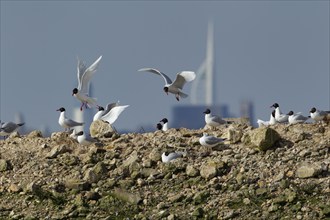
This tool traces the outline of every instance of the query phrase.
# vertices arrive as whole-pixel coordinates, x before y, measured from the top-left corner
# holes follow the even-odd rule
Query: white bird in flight
[[[188,95],[182,92],[183,87],[185,83],[189,82],[195,79],[196,75],[194,72],[190,71],[184,71],[177,73],[176,78],[174,82],[165,74],[156,69],[152,68],[144,68],[137,70],[140,71],[144,71],[153,73],[162,76],[165,82],[165,84],[163,90],[164,90],[166,94],[170,93],[174,94],[178,102],[180,98],[184,98],[188,97]]]
[[[203,146],[212,147],[217,145],[223,142],[224,142],[225,139],[215,137],[207,134],[208,133],[203,133],[203,135],[199,140],[200,144]]]
[[[60,114],[58,122],[65,130],[66,132],[66,130],[70,130],[70,128],[78,126],[81,126],[85,124],[83,123],[77,122],[71,119],[68,119],[65,114],[65,108],[62,107],[58,109],[55,111],[60,111]]]
[[[88,107],[95,106],[97,101],[96,102],[96,98],[90,97],[89,94],[90,81],[92,77],[95,73],[97,69],[99,63],[102,57],[101,55],[94,63],[87,68],[86,67],[84,63],[78,58],[77,74],[78,82],[78,87],[73,89],[73,91],[72,95],[76,97],[82,104],[80,108],[81,112],[83,107],[83,106]]]
[[[105,110],[102,106],[98,106],[98,110],[100,110],[94,115],[93,120],[94,121],[101,119],[100,120],[106,121],[111,124],[112,124],[116,121],[119,116],[129,105],[119,106],[119,102],[115,103],[109,103]]]

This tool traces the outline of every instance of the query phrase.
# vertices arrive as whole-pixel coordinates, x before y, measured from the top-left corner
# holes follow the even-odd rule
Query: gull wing
[[[141,72],[142,71],[150,72],[161,76],[162,76],[165,82],[165,84],[171,84],[172,82],[172,80],[165,74],[156,69],[152,68],[144,68],[137,70]]]
[[[205,139],[205,143],[209,144],[210,145],[216,144],[222,142],[223,140],[219,138],[212,136],[207,136]]]
[[[99,63],[102,57],[101,55],[94,63],[87,68],[85,70],[81,76],[81,72],[78,69],[78,79],[79,83],[78,84],[78,88],[81,92],[85,94],[89,94],[89,86],[91,77],[93,76],[97,69]],[[80,80],[79,82],[79,78],[80,76]],[[79,69],[79,66],[78,67]]]
[[[103,116],[107,114],[110,110],[119,105],[119,102],[115,102],[117,103],[111,103],[107,104],[106,108],[101,116]]]
[[[111,109],[108,113],[100,118],[101,120],[106,121],[111,124],[112,124],[116,121],[119,116],[129,105],[124,105],[126,106],[116,106]]]
[[[16,123],[12,122],[7,122],[3,124],[2,125],[1,130],[7,133],[10,133],[14,131],[18,126]]]
[[[77,73],[78,85],[78,89],[82,88],[81,87],[81,80],[83,75],[87,68],[84,62],[79,59],[79,57],[77,57],[78,62],[77,67]]]
[[[182,89],[185,83],[188,82],[189,82],[195,79],[196,75],[194,72],[190,71],[183,71],[178,73],[177,72],[176,78],[172,85],[178,88]]]

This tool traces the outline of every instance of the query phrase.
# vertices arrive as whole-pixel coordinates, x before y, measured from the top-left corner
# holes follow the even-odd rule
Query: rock
[[[296,171],[296,176],[299,178],[308,178],[317,176],[322,171],[322,167],[316,165],[308,164],[304,164],[300,166],[299,166]]]
[[[29,138],[42,138],[43,136],[41,131],[39,130],[35,130],[31,132],[26,136]]]
[[[16,193],[17,192],[21,192],[22,190],[22,188],[21,187],[17,185],[12,183],[12,185],[11,183],[8,189],[9,192],[12,192]]]
[[[195,166],[189,165],[186,167],[186,174],[191,177],[194,177],[199,175],[199,170],[194,167]]]
[[[84,180],[85,180],[90,183],[97,183],[106,173],[107,175],[107,169],[104,163],[102,162],[98,162],[93,168],[87,169],[87,171],[85,173]]]
[[[90,134],[92,137],[96,137],[99,138],[103,137],[107,138],[112,137],[113,134],[116,133],[116,132],[110,124],[101,120],[95,120],[97,121],[93,121],[90,126]]]
[[[157,148],[153,148],[155,149],[152,149],[148,156],[150,157],[148,158],[152,161],[156,161],[156,162],[161,160],[161,153]]]
[[[59,155],[70,151],[70,147],[69,149],[66,145],[58,145],[54,147],[49,153],[46,157],[47,159],[51,159],[55,158]]]
[[[231,144],[234,144],[240,142],[243,135],[243,132],[239,129],[231,128],[229,129],[228,130],[228,138]]]
[[[12,165],[11,165],[10,161],[2,159],[0,159],[0,172],[4,172],[5,171],[10,170],[12,169]]]
[[[120,200],[127,202],[131,204],[139,204],[142,200],[140,196],[136,194],[131,193],[121,189],[117,188],[116,187],[113,193],[112,193],[114,197],[115,197]]]
[[[134,150],[127,159],[123,162],[123,166],[126,167],[130,166],[130,165],[138,160],[138,156],[137,151]]]
[[[210,179],[216,176],[217,176],[218,171],[217,168],[217,164],[215,163],[208,163],[203,165],[202,164],[200,171],[200,175],[204,178],[209,180]]]
[[[250,136],[251,145],[252,145],[258,148],[259,150],[264,151],[268,150],[269,149],[273,146],[276,141],[280,139],[280,135],[273,129],[268,127],[260,127],[262,128],[258,128],[251,131]]]
[[[76,179],[69,179],[65,181],[64,184],[66,188],[71,189],[78,191],[89,190],[91,186],[90,183],[87,182],[82,180]]]

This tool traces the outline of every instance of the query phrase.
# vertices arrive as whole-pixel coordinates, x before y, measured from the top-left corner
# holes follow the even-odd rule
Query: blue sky
[[[77,86],[76,68],[78,56],[88,64],[92,63],[99,55],[103,55],[99,68],[92,80],[95,95],[101,105],[120,100],[121,104],[131,105],[114,124],[117,128],[135,131],[142,125],[155,124],[163,117],[168,117],[170,122],[172,106],[190,104],[189,98],[177,102],[173,96],[166,96],[162,89],[164,83],[161,78],[151,74],[137,72],[141,67],[156,67],[173,78],[177,72],[184,70],[196,71],[204,60],[206,47],[207,22],[213,20],[215,30],[216,76],[217,103],[230,105],[230,112],[239,115],[239,101],[246,99],[254,101],[256,118],[268,119],[270,112],[269,106],[275,102],[279,103],[284,113],[290,110],[307,114],[311,107],[330,109],[329,42],[329,1],[155,1],[1,1],[0,39],[1,43],[0,70],[1,75],[0,104],[0,117],[2,121],[12,121],[16,112],[22,113],[28,127],[39,129],[46,125],[53,131],[62,130],[57,122],[59,114],[55,110],[62,106],[66,108],[70,117],[72,108],[79,106],[79,102],[71,96],[73,88]],[[183,89],[189,93],[190,85]]]

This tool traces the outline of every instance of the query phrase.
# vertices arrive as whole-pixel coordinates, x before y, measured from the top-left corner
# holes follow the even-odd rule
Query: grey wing
[[[212,118],[212,121],[222,124],[227,122],[225,121],[220,117],[216,115],[215,114]]]
[[[165,74],[156,69],[152,68],[144,68],[137,70],[140,71],[144,71],[149,72],[162,76],[165,82],[165,84],[171,84],[172,82],[172,80]]]
[[[173,82],[173,86],[174,86],[178,88],[182,89],[185,83],[188,82],[189,82],[195,79],[196,75],[194,72],[190,71],[183,71],[178,73],[177,73],[175,81]]]
[[[66,122],[64,123],[70,127],[80,126],[84,124],[85,123],[81,123],[74,121],[70,119],[66,119],[65,121]]]
[[[86,67],[84,63],[82,63],[84,62],[80,60],[78,56],[77,58],[78,62],[77,67],[77,71],[78,87],[79,91],[81,88],[81,81],[83,74],[86,70]]]
[[[220,142],[224,140],[211,136],[208,136],[205,140],[206,143],[210,145],[212,145]]]
[[[89,94],[89,88],[90,80],[95,73],[97,69],[99,63],[102,57],[101,55],[96,61],[85,70],[81,77],[80,84],[80,88],[78,88],[81,92],[85,94]]]
[[[300,121],[304,121],[308,119],[309,118],[302,115],[298,114],[299,115],[296,115],[295,119]]]
[[[114,103],[111,103],[107,104],[106,108],[101,116],[103,116],[107,114],[111,109],[117,106],[118,106],[118,102]]]
[[[6,122],[8,123],[5,123],[2,125],[1,130],[7,133],[10,133],[14,131],[18,126],[16,123],[10,122]]]

